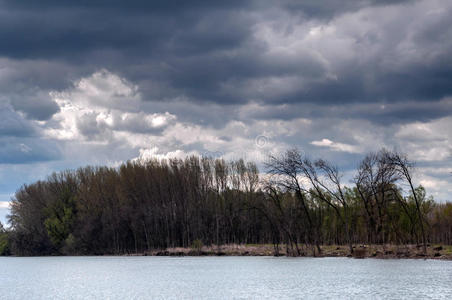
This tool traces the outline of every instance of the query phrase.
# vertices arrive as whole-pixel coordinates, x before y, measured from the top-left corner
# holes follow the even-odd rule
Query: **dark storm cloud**
[[[0,39],[7,42],[0,44],[0,55],[14,60],[41,60],[62,63],[71,67],[52,84],[54,89],[60,89],[72,79],[89,74],[104,67],[121,74],[140,84],[141,90],[151,98],[163,99],[186,93],[193,97],[201,94],[195,83],[197,77],[206,82],[212,76],[208,74],[198,74],[197,67],[202,67],[203,61],[195,67],[190,63],[192,56],[205,56],[208,60],[211,53],[228,49],[235,49],[248,38],[250,24],[240,12],[247,5],[246,1],[180,1],[176,2],[160,1],[133,1],[126,4],[122,1],[45,1],[38,3],[31,1],[1,1],[0,6]],[[212,86],[229,76],[232,69],[222,71],[229,74],[216,79]],[[215,101],[217,97],[209,95],[209,99],[201,99]],[[29,80],[25,76],[18,81]],[[155,86],[159,86],[161,91],[156,91]],[[179,74],[183,72],[187,72],[183,77]],[[46,76],[52,77],[52,71]],[[191,72],[195,79],[188,75]]]
[[[341,66],[340,56],[332,63],[336,78],[328,77],[327,67],[315,52],[298,49],[298,54],[287,57],[283,55],[268,55],[269,45],[254,36],[256,23],[264,21],[283,22],[289,15],[300,23],[314,21],[317,26],[328,25],[332,18],[364,8],[416,3],[416,1],[313,1],[287,1],[277,3],[266,1],[73,1],[0,1],[0,39],[8,42],[0,44],[0,55],[15,60],[42,60],[62,63],[68,67],[64,75],[49,79],[55,88],[63,86],[75,77],[89,74],[100,68],[107,68],[124,76],[139,85],[145,100],[166,100],[182,96],[196,102],[203,101],[225,104],[258,101],[262,103],[343,103],[348,102],[437,100],[452,94],[450,79],[452,75],[452,65],[447,58],[452,54],[450,18],[438,18],[411,32],[405,25],[398,34],[391,28],[380,28],[380,34],[370,32],[356,39],[357,47],[363,47],[363,54],[375,47],[381,48],[375,56],[359,64],[348,61]],[[428,64],[418,59],[393,71],[380,63],[388,58],[396,60],[403,54],[393,54],[398,35],[412,35],[413,48],[431,50]],[[25,96],[20,100],[11,100],[15,108],[36,119],[45,119],[56,112],[56,107],[45,99],[29,101]],[[263,85],[270,79],[288,77],[300,84],[291,83],[296,87],[270,93],[255,87]],[[45,103],[39,108],[34,104],[39,101]],[[432,48],[444,45],[438,52]],[[37,81],[37,86],[42,87],[42,83]],[[402,19],[411,17],[400,15]]]
[[[12,193],[20,184],[42,178],[53,171],[90,164],[114,165],[145,153],[162,157],[169,154],[208,153],[262,160],[264,150],[256,147],[255,138],[262,135],[268,138],[271,150],[279,151],[296,146],[314,157],[322,157],[338,163],[344,171],[353,169],[363,154],[376,148],[398,146],[421,161],[450,165],[450,126],[452,110],[452,4],[446,1],[376,0],[316,0],[184,1],[0,0],[0,178],[8,178],[0,186],[0,193]],[[434,178],[436,168],[432,168],[430,176]]]
[[[0,137],[28,137],[36,135],[36,130],[28,121],[24,120],[21,116],[16,113],[9,107],[0,103]]]
[[[241,110],[239,114],[241,120],[291,120],[299,118],[318,119],[327,119],[331,117],[345,119],[361,119],[369,121],[376,125],[399,124],[403,124],[414,120],[420,122],[428,122],[435,119],[446,117],[452,115],[452,99],[450,98],[434,102],[428,101],[407,101],[391,103],[386,102],[374,103],[342,103],[336,104],[332,103],[328,105],[308,103],[295,103],[279,105],[259,105],[255,103]]]
[[[52,100],[48,94],[41,91],[34,91],[31,95],[24,94],[20,95],[11,95],[9,98],[11,104],[15,110],[20,111],[26,114],[27,118],[31,119],[40,120],[46,120],[50,118],[53,114],[59,111],[59,108],[56,103]]]
[[[103,0],[81,0],[77,1],[67,0],[43,0],[38,2],[31,0],[19,1],[7,0],[0,1],[5,7],[26,9],[45,10],[53,8],[72,9],[78,8],[93,9],[119,10],[123,12],[136,12],[149,11],[161,13],[172,13],[179,10],[201,10],[215,8],[223,8],[243,6],[248,2],[246,1],[237,0],[223,1],[199,0],[186,1],[182,0],[169,1],[163,0],[154,0],[150,1],[146,0],[134,0],[125,2],[121,0],[111,0],[107,1]]]
[[[347,12],[351,12],[363,8],[371,6],[382,6],[414,2],[417,0],[341,0],[343,1],[329,0],[320,1],[314,0],[305,0],[301,1],[293,0],[283,0],[281,5],[294,14],[299,14],[301,13],[307,17],[314,18],[330,18]]]
[[[8,103],[12,109],[18,112],[24,113],[28,119],[39,120],[47,120],[54,114],[58,112],[59,108],[49,94],[50,91],[64,88],[71,84],[70,78],[76,74],[80,73],[80,68],[75,69],[67,64],[60,62],[45,61],[41,59],[35,60],[15,60],[4,58],[0,58],[0,103]]]
[[[0,53],[7,56],[20,58],[53,57],[78,57],[92,51],[110,50],[139,55],[141,59],[149,55],[163,55],[157,51],[168,50],[185,51],[200,48],[203,52],[211,46],[221,47],[223,43],[234,42],[235,38],[228,37],[234,30],[221,31],[221,26],[228,14],[241,9],[247,1],[177,1],[173,2],[163,1],[44,1],[1,1],[0,6],[0,36],[9,42],[1,44]],[[210,18],[216,18],[214,23],[203,23]],[[208,26],[200,29],[199,26]]]

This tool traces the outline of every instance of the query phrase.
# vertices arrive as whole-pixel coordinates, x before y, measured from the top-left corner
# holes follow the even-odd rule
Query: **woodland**
[[[425,188],[414,184],[416,166],[405,154],[384,149],[366,155],[357,166],[352,180],[345,181],[343,172],[334,164],[322,159],[310,159],[295,148],[276,156],[269,156],[261,171],[255,163],[242,160],[229,161],[207,157],[190,156],[184,159],[129,161],[116,168],[92,166],[52,174],[47,179],[20,187],[12,199],[8,227],[0,226],[0,255],[91,255],[144,253],[151,250],[198,245],[261,244],[284,245],[288,255],[321,255],[321,245],[346,245],[352,254],[355,245],[370,244],[416,245],[424,251],[429,243],[452,245],[452,203],[436,203]]]

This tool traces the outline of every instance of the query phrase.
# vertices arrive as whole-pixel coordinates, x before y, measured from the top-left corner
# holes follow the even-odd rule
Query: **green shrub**
[[[0,256],[10,255],[9,243],[8,234],[7,232],[0,232]]]
[[[203,248],[203,242],[199,239],[197,239],[193,241],[191,247],[194,251],[201,252],[202,246]]]

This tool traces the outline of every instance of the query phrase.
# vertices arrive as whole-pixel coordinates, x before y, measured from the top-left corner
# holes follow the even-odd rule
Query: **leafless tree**
[[[421,206],[421,200],[423,200],[419,198],[414,185],[412,176],[414,168],[414,163],[408,159],[406,155],[396,151],[388,153],[387,157],[389,165],[394,167],[395,172],[408,183],[411,194],[415,202],[416,206],[417,215],[422,237],[423,249],[424,253],[426,253],[426,237],[424,225],[425,221],[422,213]]]
[[[308,189],[302,181],[302,179],[304,168],[302,154],[296,149],[292,149],[279,156],[270,156],[266,166],[268,173],[274,176],[273,182],[284,190],[294,193],[294,194],[298,200],[308,224],[309,232],[308,236],[310,240],[310,242],[316,246],[318,252],[321,253],[321,249],[319,243],[320,232],[319,227],[314,218],[313,214],[309,208],[308,200],[305,193]],[[313,250],[313,251],[315,255],[315,250]]]
[[[309,159],[305,158],[303,162],[302,168],[306,178],[308,179],[313,188],[308,191],[314,196],[318,198],[329,206],[333,208],[337,216],[341,221],[345,228],[344,227],[346,233],[350,252],[353,253],[353,248],[350,223],[351,219],[347,198],[345,196],[341,182],[341,175],[337,167],[324,160],[320,159],[312,163]]]
[[[385,242],[385,229],[384,225],[386,222],[388,202],[392,199],[388,196],[393,190],[395,184],[400,178],[400,176],[389,162],[387,157],[389,152],[383,149],[376,153],[369,153],[362,161],[359,166],[355,180],[356,187],[366,212],[370,237],[370,241],[374,241],[373,236],[380,237],[380,242]]]

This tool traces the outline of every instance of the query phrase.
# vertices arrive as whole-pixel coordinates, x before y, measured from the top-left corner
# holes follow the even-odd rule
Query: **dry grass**
[[[421,258],[444,259],[452,260],[452,245],[431,245],[427,247],[427,253],[424,254],[421,247],[414,245],[354,245],[354,250],[352,255],[348,246],[342,245],[325,245],[321,246],[322,252],[320,256],[316,251],[316,256],[329,257],[344,257],[367,258]],[[168,248],[164,250],[156,250],[145,253],[147,255],[184,256],[210,255],[211,256],[271,256],[275,255],[275,247],[271,244],[230,244],[226,245],[218,245],[202,246],[200,251],[195,251],[191,248],[181,248],[183,247]],[[279,255],[294,256],[298,256],[298,252],[292,250],[284,245],[279,245]],[[312,251],[313,247],[304,245],[298,245],[301,256],[313,256]]]

